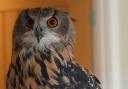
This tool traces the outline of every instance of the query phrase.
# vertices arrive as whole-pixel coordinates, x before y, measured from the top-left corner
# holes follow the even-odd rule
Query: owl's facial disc
[[[52,32],[46,32],[44,35],[37,44],[36,47],[37,45],[38,49],[49,48],[49,46],[53,45],[51,44],[59,43],[61,39],[61,38],[58,37],[58,35]]]
[[[49,44],[55,43],[60,41],[60,39],[58,35],[58,34],[55,33],[51,31],[47,28],[45,28],[37,27],[35,30],[35,34],[37,39],[37,43],[36,46],[40,49],[45,48],[49,46],[51,45]]]
[[[44,27],[44,23],[43,25],[37,24],[37,26],[36,26],[31,30],[25,33],[23,37],[23,43],[28,47],[34,47],[41,50],[42,49],[48,48],[49,46],[55,43],[59,43],[61,39],[60,35],[56,33],[50,29],[45,26]]]
[[[47,27],[50,28],[55,28],[58,24],[58,22],[57,18],[53,17],[51,17],[46,20],[48,21],[45,21],[47,22],[45,27],[44,25],[41,25],[42,24],[44,24],[45,22],[41,21],[40,22],[39,24],[40,24],[39,26],[38,24],[37,27],[35,29],[35,34],[37,38],[38,43],[39,43],[41,38],[44,37],[45,37],[45,33],[50,33],[49,29],[47,29]]]
[[[53,46],[57,48],[62,48],[62,46],[64,46],[68,44],[70,44],[70,42],[72,42],[73,35],[72,24],[69,15],[62,10],[57,9],[53,8],[33,8],[31,9],[27,9],[22,11],[16,22],[13,35],[14,40],[13,41],[14,45],[13,46],[15,49],[16,47],[14,46],[18,44],[20,47],[26,47],[31,48],[33,47],[41,50]]]

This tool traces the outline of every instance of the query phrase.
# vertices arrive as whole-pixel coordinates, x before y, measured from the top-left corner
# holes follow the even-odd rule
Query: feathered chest
[[[14,60],[13,60],[10,66],[9,71],[7,77],[7,89],[85,89],[83,88],[91,89],[95,89],[93,87],[97,86],[97,88],[98,89],[99,89],[98,86],[99,87],[95,81],[94,76],[89,74],[86,70],[77,64],[76,64],[70,51],[68,49],[68,51],[66,50],[62,52],[57,52],[53,50],[41,52],[31,51],[26,52],[26,50],[23,50],[18,53],[15,53],[12,58],[16,59]],[[93,88],[89,88],[90,86]]]
[[[13,88],[20,89],[39,89],[39,87],[49,87],[46,85],[52,85],[50,86],[56,85],[58,84],[58,80],[55,78],[60,78],[62,74],[61,73],[61,66],[66,66],[67,64],[67,59],[70,60],[72,60],[72,57],[67,55],[67,53],[66,52],[58,53],[54,51],[48,51],[40,52],[38,51],[34,52],[29,50],[23,49],[18,53],[14,53],[13,57],[11,58],[13,59],[11,64],[9,70],[7,77],[8,77],[7,81],[7,85],[8,89],[15,89]]]

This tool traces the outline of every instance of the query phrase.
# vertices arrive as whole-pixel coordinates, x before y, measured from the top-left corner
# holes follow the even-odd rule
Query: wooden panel
[[[7,73],[8,69],[8,67],[11,61],[12,47],[12,33],[15,21],[18,13],[16,12],[18,11],[13,11],[9,12],[9,11],[5,13],[4,14],[4,27],[5,25],[4,30],[4,34],[5,42],[4,40],[5,52],[6,56],[5,57],[5,63],[6,61],[5,66],[5,73]]]
[[[1,12],[0,14],[0,89],[5,89],[5,86],[3,86],[5,83],[5,79],[4,74],[5,76],[4,67],[4,61],[3,58],[4,60],[3,47],[3,22],[2,24],[3,18],[2,19],[3,16]]]
[[[68,8],[68,0],[63,0],[65,1],[59,0],[37,0],[39,1],[35,0],[10,0],[12,1],[8,0],[0,0],[0,11],[5,11],[17,9],[21,9],[31,7],[43,7],[50,6],[51,8],[51,6],[55,7]]]
[[[70,5],[69,10],[71,14],[76,20],[75,24],[76,30],[76,35],[75,50],[75,56],[78,62],[87,68],[91,70],[92,70],[92,54],[91,49],[92,51],[91,47],[92,49],[91,44],[91,32],[90,28],[91,30],[90,25],[90,0],[76,0],[74,1],[70,0],[69,7]],[[72,3],[73,1],[73,5]]]
[[[4,59],[3,58],[3,43],[2,45],[3,39],[2,41],[3,35],[3,31],[2,33],[3,29],[3,28],[2,24],[3,26],[2,21],[2,13],[0,13],[0,59]],[[0,61],[1,64],[1,60]]]

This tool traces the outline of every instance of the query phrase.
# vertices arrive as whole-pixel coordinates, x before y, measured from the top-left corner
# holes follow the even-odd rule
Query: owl
[[[76,62],[75,63],[75,58],[73,55],[74,33],[73,19],[71,17],[68,12],[65,11],[60,9],[47,7],[45,8],[31,8],[23,10],[19,15],[16,21],[13,32],[13,37],[12,60],[7,74],[6,85],[6,89],[101,89],[99,80],[91,73],[86,69],[81,66]]]

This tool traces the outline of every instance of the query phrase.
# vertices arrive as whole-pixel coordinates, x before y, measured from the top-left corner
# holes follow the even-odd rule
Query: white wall
[[[105,45],[104,38],[105,40],[104,36],[105,38],[105,33],[103,29],[105,28],[104,19],[105,21],[104,10],[104,3],[103,5],[104,1],[102,0],[93,0],[93,10],[95,14],[96,12],[96,21],[93,22],[96,24],[93,24],[92,34],[93,52],[93,59],[94,69],[93,67],[95,74],[101,82],[102,84],[102,88],[105,89],[106,89],[106,80],[105,82],[106,78],[106,72],[105,68],[106,70],[104,63],[105,65],[105,55],[104,57],[105,53]]]
[[[122,89],[128,89],[128,0],[120,0],[120,30],[121,38],[120,36],[121,50],[121,81]]]
[[[120,14],[119,16],[120,11],[120,7],[119,0],[93,0],[94,11],[96,11],[96,24],[94,24],[93,35],[93,51],[94,69],[95,73],[101,81],[103,89],[124,89],[121,84],[124,84],[122,83],[121,82],[122,79],[121,74],[122,76],[121,69],[121,58],[122,56],[120,52],[122,52],[119,50],[123,49],[120,47],[121,40],[120,42],[121,37],[120,28]]]

